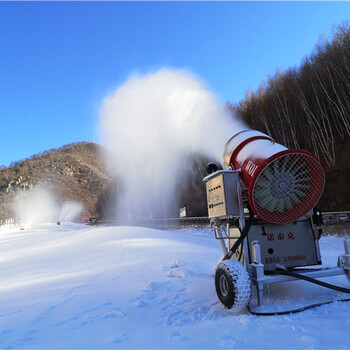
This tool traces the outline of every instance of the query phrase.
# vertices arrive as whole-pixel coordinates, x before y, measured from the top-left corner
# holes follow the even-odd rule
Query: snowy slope
[[[224,309],[218,301],[214,287],[214,270],[221,253],[218,243],[209,229],[188,229],[165,231],[135,227],[89,227],[82,225],[48,225],[37,229],[0,231],[0,349],[20,348],[24,349],[53,348],[60,349],[154,348],[350,348],[350,303],[335,303],[293,315],[266,317],[253,316],[246,311],[236,315]],[[281,285],[275,285],[266,292],[266,303],[278,308],[282,302],[290,309],[298,306],[334,298],[346,298],[344,294],[301,282],[292,282]],[[338,255],[342,253],[342,238],[324,237],[320,240],[324,264],[334,266]],[[343,275],[326,280],[347,287],[348,283]]]

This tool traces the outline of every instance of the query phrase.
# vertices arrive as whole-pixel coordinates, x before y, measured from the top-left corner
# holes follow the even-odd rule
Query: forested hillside
[[[334,33],[331,39],[322,38],[309,56],[305,57],[300,66],[290,68],[283,71],[279,70],[260,85],[256,91],[248,90],[245,98],[237,104],[233,104],[229,107],[238,112],[246,123],[252,128],[266,133],[273,137],[278,142],[290,148],[300,148],[308,150],[320,158],[326,170],[326,189],[320,204],[326,210],[350,210],[350,205],[348,199],[350,195],[350,62],[350,24],[342,24],[334,29]]]

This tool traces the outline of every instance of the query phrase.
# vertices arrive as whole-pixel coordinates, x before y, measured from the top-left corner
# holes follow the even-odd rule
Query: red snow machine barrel
[[[303,150],[289,149],[277,143],[270,137],[258,131],[252,130],[244,130],[233,136],[226,144],[223,155],[223,169],[240,169],[241,180],[248,189],[249,203],[254,213],[262,220],[268,223],[280,224],[294,221],[308,213],[318,202],[323,192],[325,180],[324,171],[318,159],[312,154]]]

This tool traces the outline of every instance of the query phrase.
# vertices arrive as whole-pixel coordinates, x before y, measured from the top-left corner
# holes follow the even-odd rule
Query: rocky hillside
[[[104,161],[108,151],[102,146],[92,143],[83,142],[69,145],[57,150],[47,151],[23,161],[16,165],[6,169],[0,170],[0,221],[17,217],[12,204],[19,194],[38,187],[48,190],[55,194],[58,204],[68,201],[75,201],[81,203],[84,207],[81,217],[97,216],[104,220],[114,220],[116,212],[118,192],[118,177],[111,177],[111,171]],[[184,181],[181,192],[177,199],[179,207],[186,206],[188,216],[207,216],[205,189],[202,179],[206,174],[205,169],[208,159],[198,157],[192,164],[193,169],[192,176]],[[178,217],[178,209],[172,215]]]
[[[30,159],[25,160],[15,166],[0,171],[0,219],[2,220],[15,217],[12,204],[16,195],[23,191],[27,191],[37,187],[48,189],[54,193],[58,202],[69,201],[76,201],[81,203],[85,207],[82,215],[87,216],[93,215],[97,213],[97,204],[103,192],[104,192],[111,180],[107,167],[103,160],[103,155],[106,151],[98,144],[82,142],[66,146],[60,149],[34,156]]]

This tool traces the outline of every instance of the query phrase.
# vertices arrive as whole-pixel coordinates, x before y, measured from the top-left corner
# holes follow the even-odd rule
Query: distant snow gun
[[[229,139],[224,148],[222,165],[224,170],[218,170],[214,163],[207,164],[210,175],[205,178],[207,195],[208,213],[215,231],[215,237],[219,240],[223,254],[217,267],[215,275],[215,285],[218,297],[225,307],[237,312],[248,306],[250,311],[257,314],[267,314],[252,310],[255,305],[257,311],[263,304],[263,286],[267,284],[291,281],[297,278],[345,292],[350,294],[350,289],[334,286],[320,281],[314,278],[345,274],[350,282],[350,237],[345,237],[344,242],[345,253],[338,258],[338,266],[333,268],[304,268],[322,264],[319,243],[322,232],[321,226],[323,222],[321,211],[315,208],[323,192],[325,181],[324,171],[317,157],[307,151],[295,149],[288,149],[264,133],[248,129],[238,133]],[[252,285],[256,286],[257,304],[252,299]],[[295,309],[283,313],[295,312]]]

